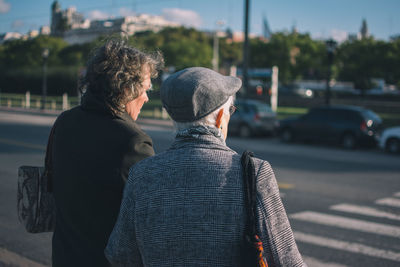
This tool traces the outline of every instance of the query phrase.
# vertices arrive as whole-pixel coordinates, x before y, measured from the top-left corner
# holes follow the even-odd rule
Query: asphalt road
[[[319,266],[323,267],[356,266],[400,266],[400,156],[386,154],[376,149],[365,149],[349,151],[330,146],[307,144],[283,144],[275,138],[256,138],[242,139],[235,137],[228,137],[228,145],[239,153],[246,149],[255,152],[256,156],[269,161],[274,169],[281,190],[281,194],[301,253],[310,267]],[[17,168],[21,165],[42,165],[48,133],[55,116],[0,110],[0,266],[37,266],[50,265],[51,249],[51,234],[27,234],[18,222],[16,210]],[[140,124],[153,138],[156,153],[169,148],[174,136],[170,126],[151,121],[141,120]]]

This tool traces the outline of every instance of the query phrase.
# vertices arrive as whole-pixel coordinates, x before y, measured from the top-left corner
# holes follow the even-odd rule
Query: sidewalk
[[[26,115],[37,115],[51,117],[56,117],[63,111],[59,110],[47,110],[35,109],[31,109],[12,107],[11,108],[7,107],[0,107],[0,111],[5,112],[21,114]],[[166,120],[151,118],[143,118],[139,116],[139,117],[137,121],[138,124],[148,125],[152,125],[164,127],[168,129],[170,129],[173,127],[173,123],[171,119]]]

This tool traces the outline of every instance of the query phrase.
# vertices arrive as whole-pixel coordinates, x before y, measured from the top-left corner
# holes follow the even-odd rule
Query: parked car
[[[398,127],[394,127],[388,128],[383,131],[379,141],[379,147],[386,150],[387,152],[392,153],[399,153],[400,151],[400,126]]]
[[[310,109],[308,113],[302,116],[295,118],[289,118],[281,121],[279,133],[282,141],[289,142],[296,140],[308,141],[307,140],[315,141],[334,142],[339,144],[348,149],[352,149],[359,145],[376,145],[377,141],[382,125],[382,120],[377,114],[370,110],[355,106],[324,106]]]
[[[279,121],[277,120],[276,113],[274,113],[269,105],[260,101],[247,99],[238,99],[235,101],[235,105],[237,108],[236,112],[232,116],[229,125],[229,133],[236,134],[242,137],[248,137],[256,135],[274,134],[279,126]]]

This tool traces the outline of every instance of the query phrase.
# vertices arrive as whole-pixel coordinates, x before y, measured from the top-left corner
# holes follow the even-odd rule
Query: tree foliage
[[[147,50],[159,50],[164,54],[166,66],[173,67],[177,70],[189,67],[196,66],[211,67],[212,52],[212,48],[210,45],[210,38],[203,33],[191,28],[178,27],[180,28],[167,28],[157,33],[151,32],[145,32],[135,35],[130,38],[130,43],[135,46]]]
[[[47,60],[49,79],[49,94],[58,94],[64,91],[75,94],[78,74],[84,66],[92,49],[102,43],[103,38],[90,43],[78,45],[69,45],[61,38],[45,36],[40,36],[32,39],[8,41],[0,45],[0,87],[1,91],[18,92],[24,92],[29,89],[33,92],[40,92],[42,83],[43,51],[46,47],[50,52]],[[327,52],[325,42],[317,40],[312,40],[309,34],[282,32],[276,32],[268,41],[256,38],[250,39],[250,68],[270,68],[274,66],[279,66],[279,80],[284,83],[289,83],[297,79],[313,79],[317,80],[326,79],[328,67]],[[362,40],[345,42],[339,45],[335,53],[333,69],[333,77],[338,80],[354,82],[356,88],[365,89],[374,88],[372,78],[380,78],[391,84],[395,84],[400,87],[400,38],[394,38],[389,42],[368,38]],[[166,28],[156,33],[149,31],[139,33],[129,37],[128,42],[132,45],[149,52],[157,50],[161,51],[164,55],[167,67],[172,67],[176,70],[193,66],[211,67],[213,52],[213,35],[190,28],[180,27],[176,28]],[[231,65],[241,66],[243,58],[243,43],[230,41],[229,36],[219,40],[219,57],[220,67],[227,71]]]

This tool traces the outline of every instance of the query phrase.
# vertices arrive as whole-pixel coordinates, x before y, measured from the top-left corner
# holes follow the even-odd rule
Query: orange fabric
[[[257,258],[258,266],[261,267],[268,267],[268,265],[266,261],[263,256],[263,251],[264,253],[262,242],[256,234],[255,237],[257,241],[253,243],[255,248],[257,249],[258,253]]]

